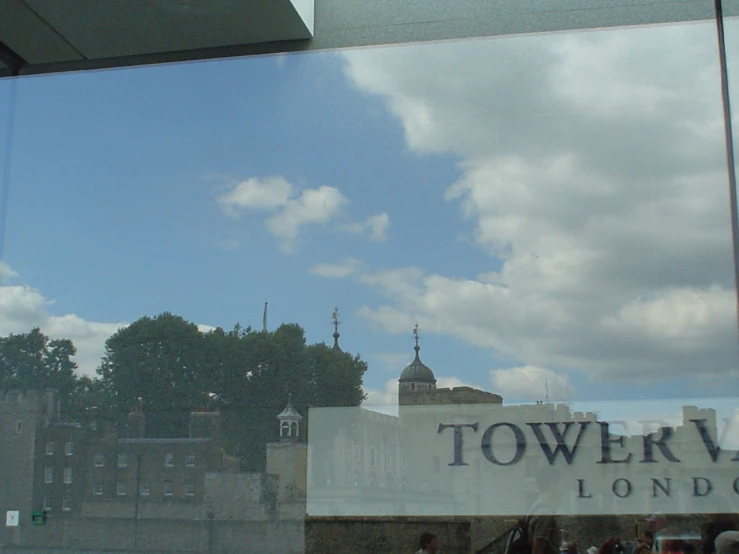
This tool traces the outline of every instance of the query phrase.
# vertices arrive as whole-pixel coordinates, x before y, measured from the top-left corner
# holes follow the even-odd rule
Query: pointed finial
[[[339,319],[339,310],[336,306],[333,311],[332,317],[334,328],[333,339],[334,337],[334,343],[333,348],[337,350],[341,350],[339,344],[339,339],[340,335],[338,330],[340,322]]]
[[[415,343],[414,349],[416,354],[416,358],[418,358],[419,354],[420,347],[419,344],[419,326],[417,322],[414,327],[413,332]]]

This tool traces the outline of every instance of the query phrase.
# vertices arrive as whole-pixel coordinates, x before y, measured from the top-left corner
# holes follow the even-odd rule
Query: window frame
[[[128,453],[122,452],[124,453],[118,453],[117,456],[117,467],[120,468],[127,468],[128,466]]]

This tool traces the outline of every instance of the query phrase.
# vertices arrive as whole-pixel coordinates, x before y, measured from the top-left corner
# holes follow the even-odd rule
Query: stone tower
[[[415,343],[414,349],[415,353],[414,359],[402,372],[399,379],[399,404],[404,405],[411,404],[413,396],[419,393],[426,393],[436,390],[436,379],[432,370],[421,361],[419,353],[420,349],[419,342],[418,325],[416,325],[413,332]]]
[[[302,417],[295,409],[289,400],[287,404],[277,418],[279,425],[279,442],[267,443],[266,469],[268,473],[277,477],[276,499],[281,511],[297,509],[305,509],[304,505],[307,485],[307,445],[299,440]]]

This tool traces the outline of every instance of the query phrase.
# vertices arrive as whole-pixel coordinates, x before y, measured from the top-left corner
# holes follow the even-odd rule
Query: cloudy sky
[[[74,339],[81,372],[94,374],[107,335],[141,316],[171,311],[204,326],[261,325],[263,303],[268,300],[270,328],[284,321],[303,324],[310,341],[331,340],[331,309],[340,307],[342,348],[359,354],[371,364],[365,380],[371,404],[394,403],[397,375],[412,358],[412,327],[421,326],[421,359],[434,370],[441,386],[469,384],[497,392],[508,402],[545,399],[573,401],[730,397],[739,393],[737,335],[726,164],[715,28],[707,24],[581,32],[221,61],[0,81],[3,126],[14,93],[13,132],[0,132],[0,145],[11,161],[0,283],[0,336],[40,326],[48,335]],[[739,24],[728,23],[729,51],[739,51]],[[730,59],[732,75],[739,75],[739,59]]]

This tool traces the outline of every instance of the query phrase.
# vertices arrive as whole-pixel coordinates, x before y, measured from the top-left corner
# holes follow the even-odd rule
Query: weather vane
[[[418,346],[419,338],[419,327],[418,323],[416,323],[413,329],[413,336],[414,334],[415,342],[416,346]]]

